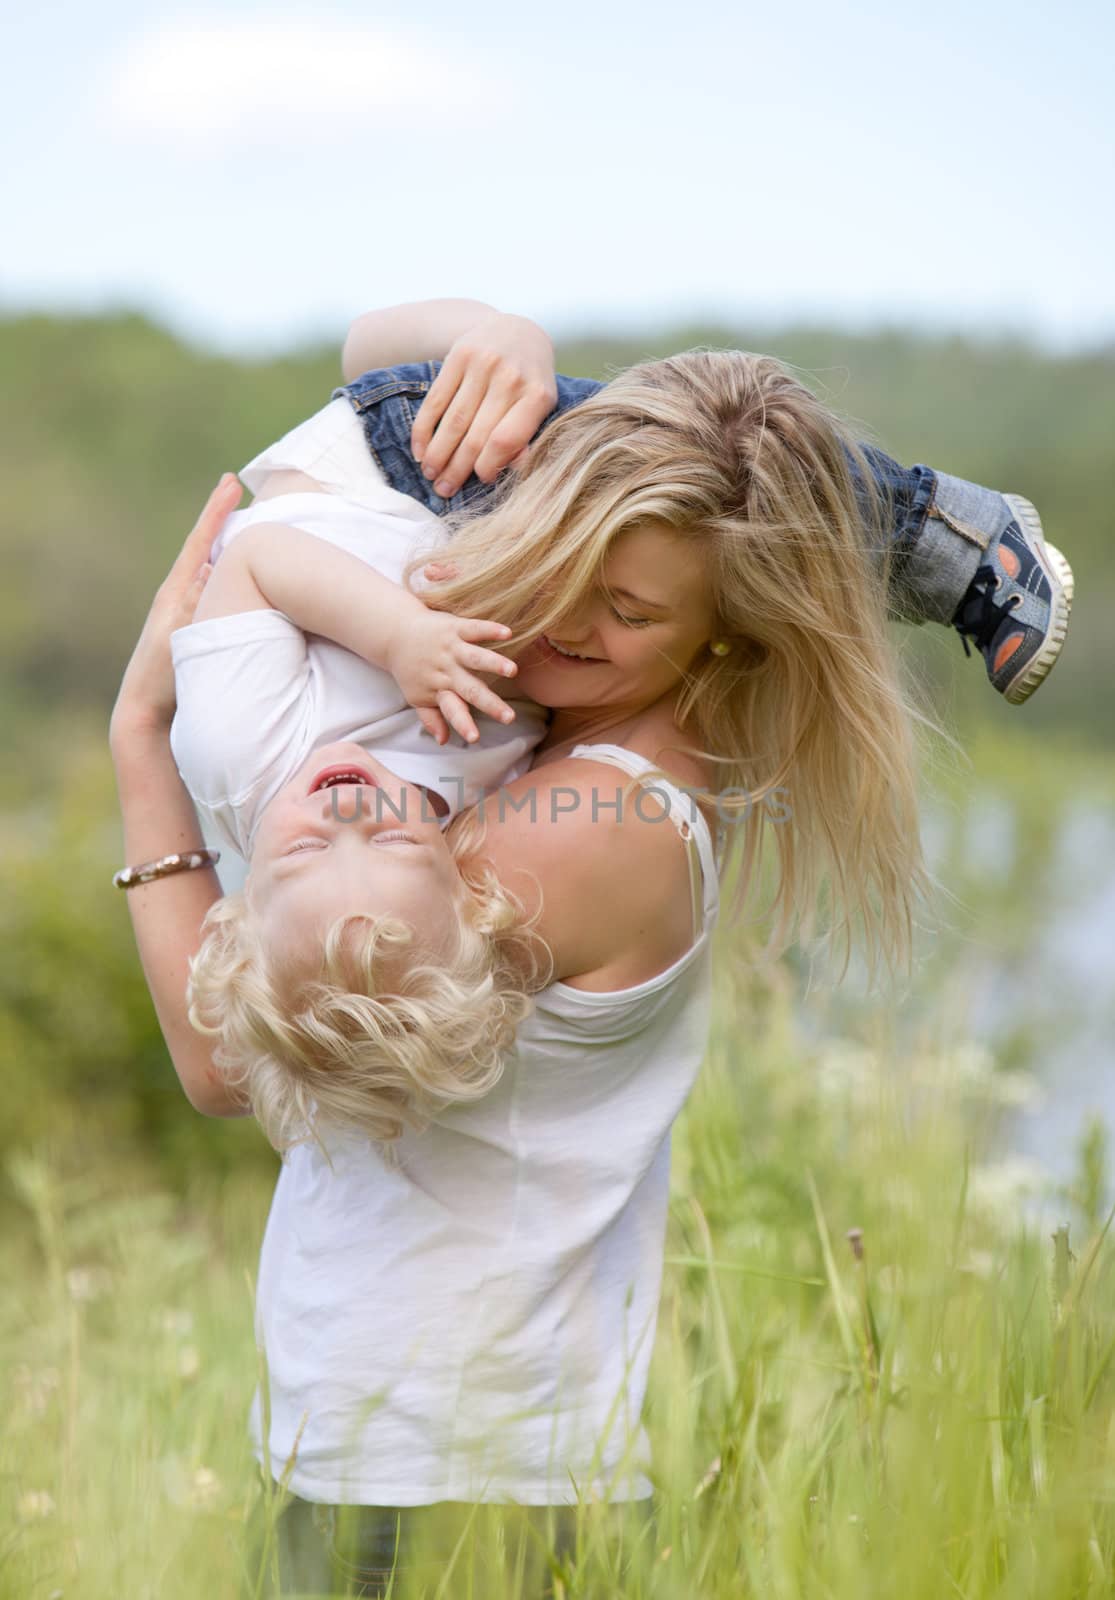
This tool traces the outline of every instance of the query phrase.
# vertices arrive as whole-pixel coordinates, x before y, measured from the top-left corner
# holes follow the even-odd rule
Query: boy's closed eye
[[[293,855],[301,851],[329,849],[331,840],[317,838],[309,838],[296,841],[282,853],[286,856]],[[397,833],[381,834],[372,836],[369,842],[376,845],[395,844],[401,843],[421,847],[421,842],[410,835]]]

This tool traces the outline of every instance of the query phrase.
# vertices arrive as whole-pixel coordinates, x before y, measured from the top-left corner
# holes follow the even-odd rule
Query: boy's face
[[[265,944],[285,971],[313,970],[327,930],[336,919],[349,914],[398,917],[412,927],[419,942],[435,956],[449,945],[462,883],[425,791],[396,777],[355,743],[341,742],[319,747],[263,812],[257,830],[245,892],[260,920]]]
[[[618,713],[641,711],[679,684],[696,657],[705,649],[716,628],[716,610],[699,543],[679,536],[664,525],[650,523],[619,535],[608,551],[597,590],[556,625],[551,638],[538,637],[517,656],[516,691],[548,707],[610,707]]]

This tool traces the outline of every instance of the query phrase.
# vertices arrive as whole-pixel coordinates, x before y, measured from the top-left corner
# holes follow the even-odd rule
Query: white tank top
[[[447,1111],[423,1133],[403,1135],[394,1168],[358,1137],[331,1139],[332,1170],[316,1147],[297,1146],[283,1164],[262,1246],[255,1326],[268,1371],[270,1438],[263,1446],[264,1399],[258,1391],[251,1412],[257,1454],[278,1479],[294,1453],[290,1488],[310,1501],[398,1506],[505,1498],[528,1504],[564,1504],[583,1494],[628,1499],[648,1496],[647,1443],[640,1421],[659,1300],[668,1194],[671,1127],[688,1094],[704,1054],[710,1011],[710,942],[719,904],[716,860],[706,820],[682,791],[656,776],[647,785],[670,802],[671,817],[686,841],[698,896],[696,941],[669,969],[625,991],[588,992],[557,981],[538,994],[497,1087],[484,1100]],[[639,777],[655,770],[646,759],[614,745],[577,745],[571,756],[609,763]]]

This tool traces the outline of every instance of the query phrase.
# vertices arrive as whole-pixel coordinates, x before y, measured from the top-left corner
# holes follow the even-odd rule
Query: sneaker
[[[991,544],[952,621],[962,638],[966,655],[971,655],[969,637],[983,653],[991,684],[1012,704],[1021,704],[1039,687],[1055,664],[1065,639],[1075,584],[1070,565],[1058,549],[1043,538],[1041,521],[1034,506],[1020,495],[1004,495],[1016,517]]]

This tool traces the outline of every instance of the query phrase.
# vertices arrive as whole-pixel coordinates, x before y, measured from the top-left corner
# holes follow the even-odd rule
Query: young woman
[[[460,528],[438,604],[509,621],[519,689],[553,712],[533,766],[485,816],[474,845],[504,883],[535,904],[554,966],[491,1094],[401,1138],[391,1165],[363,1137],[294,1150],[281,1171],[259,1267],[257,1326],[269,1376],[252,1416],[263,1471],[288,1477],[296,1498],[279,1523],[289,1580],[311,1588],[329,1569],[332,1507],[363,1507],[364,1569],[382,1565],[405,1508],[498,1501],[549,1508],[585,1495],[637,1501],[650,1495],[646,1441],[639,1424],[659,1292],[672,1128],[702,1058],[709,1016],[709,951],[725,845],[734,845],[743,902],[764,840],[773,839],[782,871],[773,909],[775,949],[801,924],[808,933],[822,884],[829,891],[829,932],[846,945],[858,925],[873,956],[899,961],[908,953],[912,908],[927,886],[918,837],[911,727],[886,629],[880,529],[866,524],[868,464],[833,416],[772,359],[731,354],[686,356],[634,369],[551,424],[493,509]],[[111,729],[130,860],[198,846],[196,823],[168,751],[167,626],[190,608],[193,576],[228,505],[217,492],[162,590],[122,687]],[[145,886],[129,896],[141,953],[172,1057],[193,1104],[211,1115],[240,1115],[185,1017],[185,969],[217,882],[201,870]]]

